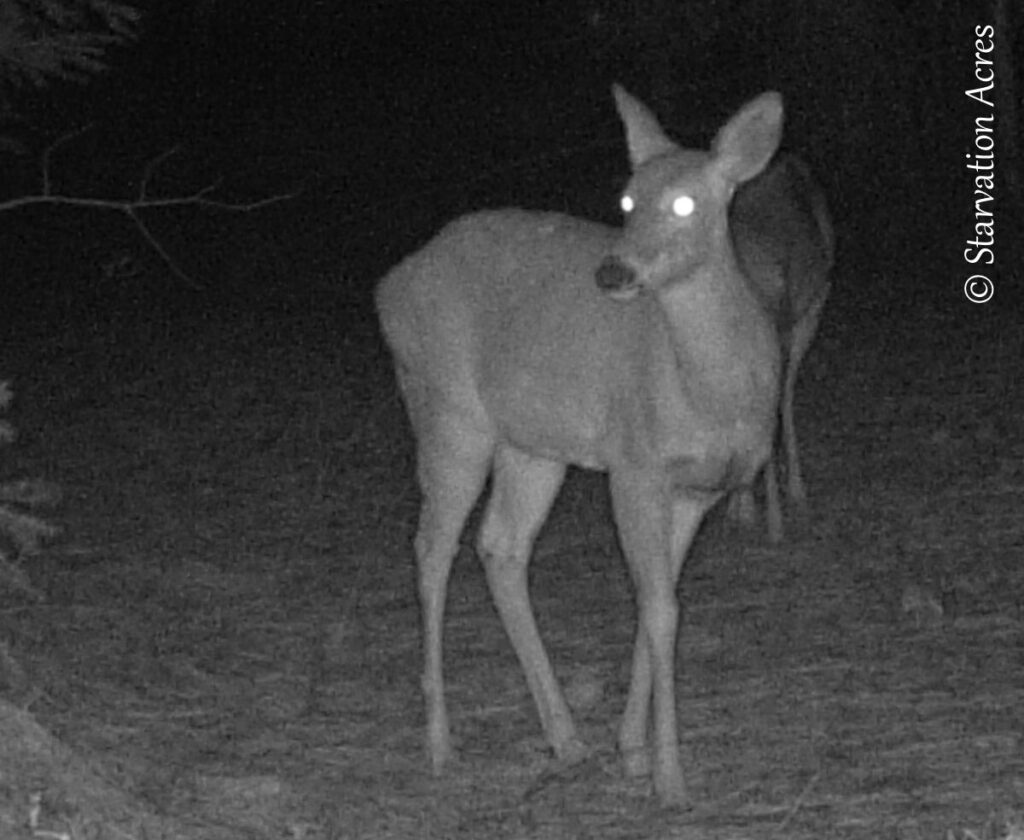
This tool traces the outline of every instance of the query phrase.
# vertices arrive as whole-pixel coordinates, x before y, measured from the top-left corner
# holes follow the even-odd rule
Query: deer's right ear
[[[767,165],[775,153],[781,140],[783,121],[783,103],[781,94],[774,92],[766,92],[748,103],[720,130],[712,145],[712,151],[723,174],[736,184],[747,181],[759,174]]]
[[[677,147],[664,132],[656,118],[650,110],[618,84],[613,84],[612,91],[618,112],[626,130],[626,136],[632,169],[636,169],[654,157],[675,151]]]

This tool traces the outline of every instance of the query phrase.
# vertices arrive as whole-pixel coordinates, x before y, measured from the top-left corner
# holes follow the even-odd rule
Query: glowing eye
[[[627,195],[623,195],[620,201],[620,207],[624,213],[629,214],[635,207],[635,203],[631,196]]]
[[[695,209],[695,201],[688,195],[683,195],[674,199],[672,205],[672,211],[678,217],[683,218],[687,217],[693,213]]]

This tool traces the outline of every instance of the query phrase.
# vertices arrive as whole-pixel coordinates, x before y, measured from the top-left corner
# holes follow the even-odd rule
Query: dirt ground
[[[602,476],[573,473],[538,541],[531,584],[539,624],[593,755],[581,764],[559,768],[546,754],[534,708],[471,549],[474,519],[453,572],[446,626],[446,682],[459,761],[440,779],[429,775],[423,751],[420,626],[410,542],[417,508],[411,440],[366,297],[348,310],[304,308],[157,326],[86,324],[45,342],[25,338],[13,352],[19,444],[10,448],[5,470],[59,482],[65,501],[50,515],[64,533],[22,565],[39,598],[7,588],[2,606],[3,676],[0,836],[88,838],[1019,838],[1024,836],[1024,575],[1021,510],[1024,469],[1022,358],[1013,325],[959,304],[886,314],[855,293],[860,277],[840,266],[836,296],[803,372],[797,410],[812,505],[807,523],[789,519],[789,538],[777,548],[712,513],[696,543],[679,587],[683,618],[678,651],[681,748],[695,807],[685,815],[657,809],[646,782],[622,777],[613,736],[624,703],[635,618],[629,581],[619,556]]]

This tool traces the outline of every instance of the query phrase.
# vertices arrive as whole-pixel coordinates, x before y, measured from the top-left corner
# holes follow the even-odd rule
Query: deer
[[[835,237],[824,193],[805,162],[791,153],[779,153],[763,173],[740,187],[732,204],[730,220],[737,255],[742,268],[777,326],[783,354],[783,386],[780,404],[780,435],[763,473],[766,522],[769,541],[777,544],[785,538],[777,466],[780,450],[786,455],[787,498],[804,515],[807,511],[807,494],[800,464],[793,412],[796,380],[800,366],[816,334],[824,306],[831,290],[831,273],[835,258]],[[751,526],[758,519],[753,492],[748,487],[729,496],[729,516]]]
[[[588,756],[540,635],[529,597],[528,567],[533,545],[570,465],[606,472],[619,542],[634,585],[638,616],[628,693],[617,739],[626,774],[651,777],[658,801],[666,807],[690,807],[679,752],[675,683],[675,658],[679,613],[676,589],[684,559],[706,513],[727,493],[750,486],[769,458],[776,430],[782,357],[776,323],[750,282],[730,232],[729,209],[736,190],[765,170],[779,146],[783,120],[782,95],[768,91],[741,107],[718,132],[708,150],[684,149],[671,140],[645,105],[616,84],[612,93],[625,133],[632,174],[620,201],[626,218],[619,228],[566,215],[513,209],[481,211],[457,219],[385,275],[375,290],[376,307],[416,445],[416,472],[422,499],[414,542],[422,618],[427,756],[436,774],[454,757],[443,679],[442,634],[448,579],[467,517],[490,477],[491,488],[475,544],[493,600],[524,674],[548,744],[560,761],[577,762]]]

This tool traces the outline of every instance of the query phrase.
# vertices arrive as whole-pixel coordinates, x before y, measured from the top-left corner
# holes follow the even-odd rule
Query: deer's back
[[[621,430],[610,427],[627,415],[642,413],[652,387],[672,385],[675,364],[664,320],[652,295],[625,303],[610,299],[597,288],[593,275],[619,233],[613,228],[559,214],[503,210],[472,214],[450,224],[424,248],[396,267],[378,287],[377,303],[386,336],[408,380],[413,379],[461,410],[497,428],[498,433],[528,450],[571,452],[576,463],[593,467],[606,467],[604,453]]]
[[[833,236],[823,193],[802,161],[791,154],[782,154],[759,176],[741,187],[734,199],[730,214],[734,244],[739,262],[747,274],[754,291],[783,327],[789,322],[798,320],[826,288],[833,259]]]

